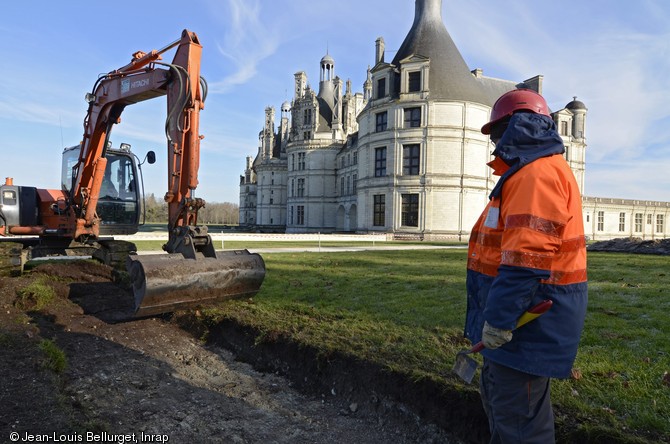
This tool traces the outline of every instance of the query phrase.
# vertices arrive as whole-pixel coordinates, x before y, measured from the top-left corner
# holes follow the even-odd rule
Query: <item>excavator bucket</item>
[[[259,290],[265,275],[265,265],[261,256],[246,250],[233,250],[231,251],[217,251],[215,257],[206,257],[198,252],[195,259],[189,259],[178,253],[167,254],[137,255],[128,256],[127,267],[131,278],[135,304],[135,318],[170,312],[185,308],[210,305],[217,302],[229,299],[254,296]]]

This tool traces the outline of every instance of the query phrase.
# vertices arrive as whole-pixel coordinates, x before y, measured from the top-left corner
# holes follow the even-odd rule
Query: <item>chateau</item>
[[[391,62],[385,60],[385,45],[382,37],[376,40],[374,65],[368,69],[362,92],[353,93],[350,81],[344,82],[335,73],[335,61],[328,53],[321,59],[318,91],[309,86],[306,73],[301,71],[294,75],[294,95],[292,101],[283,103],[278,121],[274,107],[265,108],[265,124],[260,134],[256,158],[248,157],[244,174],[240,178],[240,225],[254,230],[294,233],[321,232],[391,232],[395,237],[431,240],[468,240],[470,229],[486,204],[496,179],[487,165],[494,145],[479,130],[488,119],[492,106],[500,95],[518,87],[530,88],[541,94],[543,77],[538,75],[522,81],[511,81],[485,77],[481,69],[469,69],[446,29],[441,14],[441,0],[416,0],[414,23]],[[640,201],[582,196],[586,236],[595,240],[631,236],[652,239],[669,237],[670,202]],[[565,143],[565,154],[580,187],[584,190],[587,106],[576,98],[551,114]]]

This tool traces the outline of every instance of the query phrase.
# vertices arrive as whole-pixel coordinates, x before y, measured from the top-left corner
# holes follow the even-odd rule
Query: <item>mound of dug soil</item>
[[[621,252],[643,254],[670,255],[670,239],[652,240],[644,240],[640,238],[619,238],[610,240],[595,242],[587,247],[588,251],[609,252]]]

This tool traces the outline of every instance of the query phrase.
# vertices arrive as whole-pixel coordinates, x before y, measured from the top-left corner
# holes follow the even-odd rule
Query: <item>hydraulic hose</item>
[[[202,102],[204,103],[206,100],[208,92],[208,85],[206,80],[204,77],[200,76],[200,84],[202,92]]]
[[[177,101],[178,106],[174,106],[169,112],[165,122],[165,131],[166,137],[169,143],[172,143],[172,139],[170,135],[170,123],[176,112],[181,112],[188,100],[188,91],[184,91],[184,84],[188,78],[184,79],[184,75],[188,76],[187,73],[182,73],[179,66],[171,64],[158,63],[158,64],[169,67],[171,72],[178,82],[179,95]],[[177,125],[177,129],[181,131],[180,125],[178,121]]]

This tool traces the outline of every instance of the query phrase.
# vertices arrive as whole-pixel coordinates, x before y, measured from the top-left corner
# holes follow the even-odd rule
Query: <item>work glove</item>
[[[511,340],[513,335],[512,332],[513,331],[501,329],[491,326],[486,320],[482,332],[482,342],[487,349],[495,349],[505,344]]]

